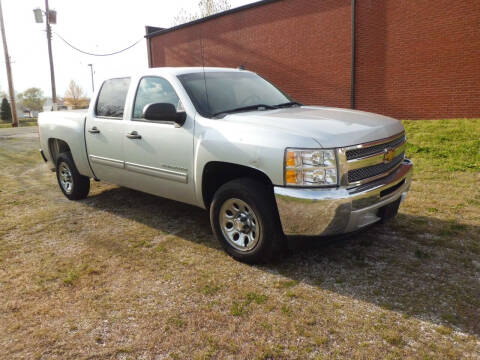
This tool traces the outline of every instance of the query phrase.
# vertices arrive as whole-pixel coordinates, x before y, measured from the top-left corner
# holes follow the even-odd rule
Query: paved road
[[[23,138],[27,137],[28,138],[32,138],[37,136],[37,127],[35,126],[25,126],[27,127],[7,128],[0,128],[0,139],[8,137],[19,137]]]

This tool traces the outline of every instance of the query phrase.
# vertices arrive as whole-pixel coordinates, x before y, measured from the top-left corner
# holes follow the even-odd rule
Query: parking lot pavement
[[[36,126],[25,126],[27,127],[5,128],[0,128],[0,140],[1,138],[12,137],[20,137],[25,138],[36,137],[38,133],[37,128]]]

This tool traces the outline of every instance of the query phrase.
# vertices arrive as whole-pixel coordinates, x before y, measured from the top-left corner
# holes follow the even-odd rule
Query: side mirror
[[[173,104],[169,103],[153,103],[145,106],[143,112],[143,116],[146,120],[157,121],[171,121],[181,126],[185,123],[186,117],[186,111],[178,112]]]

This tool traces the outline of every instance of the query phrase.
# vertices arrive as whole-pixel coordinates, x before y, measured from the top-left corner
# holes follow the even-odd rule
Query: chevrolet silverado
[[[410,186],[412,174],[412,163],[405,157],[406,139],[403,123],[393,118],[355,110],[304,105],[297,102],[257,74],[241,69],[213,68],[152,68],[143,72],[106,80],[94,96],[87,111],[41,112],[38,123],[42,157],[56,173],[60,189],[68,199],[77,200],[87,197],[91,179],[104,181],[208,209],[214,234],[228,253],[236,259],[251,263],[262,262],[280,254],[285,246],[285,235],[324,236],[352,232],[379,221],[394,217]]]

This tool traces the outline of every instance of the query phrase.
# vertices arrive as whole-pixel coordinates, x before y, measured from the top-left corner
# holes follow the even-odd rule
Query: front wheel
[[[211,224],[214,234],[228,254],[238,260],[248,263],[260,263],[268,261],[278,256],[285,247],[283,235],[271,190],[268,186],[255,180],[246,178],[231,181],[221,186],[216,192],[210,208],[210,216]]]
[[[87,177],[80,174],[77,169],[70,153],[62,153],[57,157],[56,169],[56,173],[59,186],[66,197],[71,200],[79,200],[87,197],[90,189],[90,179]]]

